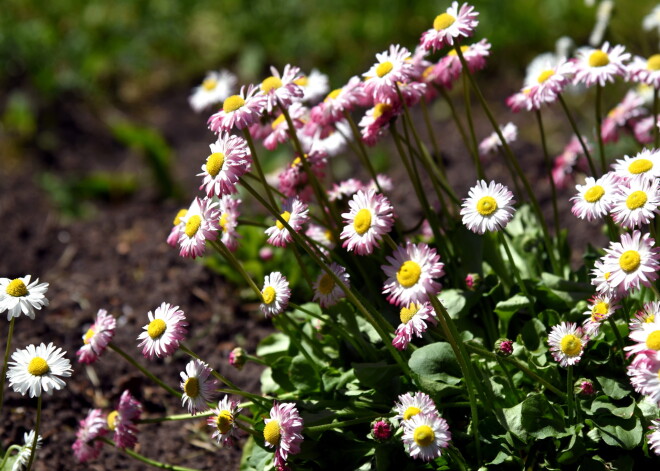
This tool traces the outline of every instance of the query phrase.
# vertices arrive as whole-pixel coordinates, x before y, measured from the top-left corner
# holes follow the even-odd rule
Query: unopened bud
[[[584,378],[581,378],[575,382],[574,389],[575,393],[581,396],[593,396],[596,392],[594,385],[592,381]]]
[[[372,435],[375,440],[381,442],[386,441],[390,439],[393,433],[393,428],[391,423],[386,419],[378,419],[372,423]]]
[[[465,281],[465,282],[467,289],[472,290],[476,290],[479,286],[481,279],[480,275],[476,273],[471,273],[466,276]]]
[[[513,341],[506,338],[500,338],[495,342],[494,349],[495,353],[500,356],[505,357],[510,356],[513,352]]]
[[[230,353],[229,358],[229,364],[239,370],[241,370],[247,361],[246,354],[243,348],[239,347],[235,347]]]

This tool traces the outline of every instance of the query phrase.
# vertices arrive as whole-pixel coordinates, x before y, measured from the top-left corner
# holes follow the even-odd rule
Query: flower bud
[[[500,356],[505,357],[510,356],[513,352],[513,341],[506,338],[500,338],[495,342],[494,349],[495,353]]]
[[[372,423],[372,435],[375,440],[379,442],[383,442],[390,439],[393,433],[393,428],[391,423],[386,419],[378,419]]]
[[[229,359],[229,364],[239,370],[241,370],[245,364],[247,360],[246,355],[244,349],[240,347],[236,347],[230,352]]]
[[[476,290],[479,286],[481,282],[481,278],[479,274],[475,273],[471,273],[466,276],[465,281],[465,282],[467,289],[472,290]]]
[[[586,397],[594,395],[596,392],[594,385],[592,381],[585,378],[580,378],[575,382],[574,389],[575,393],[581,396]]]

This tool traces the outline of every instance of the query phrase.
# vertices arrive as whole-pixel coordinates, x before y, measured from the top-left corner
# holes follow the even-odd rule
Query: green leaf
[[[623,398],[631,394],[631,389],[623,387],[621,383],[613,379],[602,376],[597,376],[596,379],[601,388],[603,393],[612,399],[618,400]]]
[[[551,405],[543,395],[539,394],[531,394],[521,403],[511,408],[504,408],[504,415],[510,431],[521,439],[526,440],[530,437],[540,439],[553,437],[560,438],[569,434],[565,429],[562,416],[556,409],[555,406]]]
[[[530,305],[530,299],[519,293],[510,298],[497,303],[494,310],[500,319],[504,324],[504,328],[506,329],[510,320],[516,312],[525,307]]]
[[[600,396],[593,401],[591,409],[594,414],[593,423],[598,428],[601,439],[609,445],[631,450],[640,444],[643,438],[643,429],[639,417],[635,415],[636,409],[636,405],[634,401],[628,406],[619,407],[609,401],[606,396]]]
[[[439,374],[447,374],[456,377],[462,377],[461,369],[451,346],[448,342],[435,342],[435,343],[427,345],[418,349],[413,352],[409,360],[409,365],[412,371],[421,376],[430,377],[434,377]]]
[[[268,362],[282,356],[287,354],[290,346],[290,341],[288,336],[282,333],[276,332],[263,339],[259,344],[256,351],[256,354]]]
[[[387,364],[383,361],[376,363],[354,363],[350,366],[354,367],[355,375],[362,386],[368,388],[380,390],[394,387],[394,384],[401,372],[399,365]]]
[[[530,352],[537,353],[542,353],[548,350],[544,341],[546,330],[545,324],[535,318],[533,318],[526,322],[522,329],[521,334],[522,339],[525,346]]]
[[[448,289],[442,291],[438,296],[438,298],[446,309],[452,319],[456,319],[467,313],[469,309],[465,309],[468,303],[468,293],[462,290],[454,289]]]
[[[301,392],[310,392],[318,390],[320,382],[319,377],[314,368],[304,356],[301,354],[294,357],[291,362],[289,369],[289,377],[293,385]]]

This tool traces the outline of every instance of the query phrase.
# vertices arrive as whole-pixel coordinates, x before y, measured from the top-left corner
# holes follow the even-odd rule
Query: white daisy
[[[19,349],[12,354],[7,377],[13,390],[23,395],[29,391],[30,397],[41,397],[42,391],[52,394],[53,390],[59,390],[65,386],[65,382],[60,377],[71,377],[72,371],[69,360],[64,358],[65,352],[50,343],[46,345],[42,343],[38,346],[30,345],[23,349]]]
[[[218,385],[218,381],[210,377],[212,371],[208,364],[198,359],[194,359],[187,364],[185,372],[180,373],[182,381],[179,385],[183,391],[182,400],[182,406],[187,407],[190,414],[194,415],[195,413],[204,411],[210,408],[207,403],[212,400],[215,395],[215,391]]]
[[[497,133],[493,132],[479,144],[479,154],[482,156],[495,152],[498,147],[502,147],[502,142]],[[510,122],[499,128],[507,144],[514,142],[517,138],[518,128],[512,123]]]
[[[211,105],[222,102],[231,95],[237,82],[236,76],[227,70],[213,71],[208,72],[202,84],[194,89],[192,94],[189,98],[189,103],[194,111],[198,112]]]
[[[653,419],[649,428],[652,431],[647,436],[649,447],[656,455],[660,456],[660,419]],[[660,5],[655,9],[658,10],[658,15],[660,18]]]
[[[637,354],[646,350],[651,350],[655,352],[660,351],[660,318],[655,318],[654,322],[648,322],[642,325],[641,328],[630,332],[629,337],[635,344],[624,348],[628,355]]]
[[[610,286],[622,295],[633,289],[638,289],[640,285],[649,286],[658,278],[658,270],[660,266],[658,249],[654,247],[655,241],[651,239],[649,233],[642,234],[638,229],[631,234],[622,234],[620,242],[611,242],[609,248],[605,249],[606,254],[603,259],[603,270],[610,273],[607,280]]]
[[[250,170],[251,156],[247,141],[241,137],[220,132],[215,143],[210,144],[211,153],[201,167],[202,171],[198,176],[204,176],[201,187],[209,197],[237,193],[236,184],[241,176]]]
[[[628,66],[630,77],[632,81],[642,83],[657,88],[660,86],[660,54],[654,54],[647,59],[637,56],[635,56],[632,62]]]
[[[313,301],[319,303],[321,307],[328,307],[337,303],[339,299],[345,297],[344,290],[340,284],[336,283],[334,279],[327,273],[324,270],[317,278],[313,286],[314,292]],[[348,289],[350,286],[350,277],[345,268],[333,262],[329,267],[332,271],[342,282]]]
[[[376,54],[377,62],[367,72],[362,75],[365,77],[364,86],[364,92],[368,95],[373,96],[374,102],[397,101],[397,95],[396,86],[398,82],[404,83],[409,81],[414,71],[414,67],[408,60],[411,55],[409,50],[397,44],[398,45],[391,45],[388,51]]]
[[[288,281],[280,272],[273,272],[269,275],[266,275],[264,279],[264,286],[261,292],[262,300],[260,307],[265,316],[269,318],[277,315],[281,313],[286,309],[291,293]]]
[[[440,49],[447,45],[451,46],[462,37],[468,37],[472,36],[478,23],[477,16],[480,14],[474,10],[474,7],[464,3],[459,10],[458,3],[455,0],[449,8],[434,19],[433,27],[422,34],[420,41],[420,45],[427,50],[435,50]]]
[[[651,180],[645,179],[637,179],[635,180],[630,180],[627,185],[623,184],[619,185],[615,194],[612,205],[611,214],[615,222],[626,228],[634,228],[643,224],[647,224],[654,218],[660,204],[660,182],[655,179]]]
[[[393,346],[400,350],[406,349],[412,339],[412,336],[422,337],[422,335],[427,329],[429,324],[437,324],[436,314],[429,302],[422,304],[413,304],[401,308],[400,313],[401,324],[396,328],[395,337],[392,341]]]
[[[613,169],[616,175],[623,179],[655,178],[660,177],[660,151],[648,149],[644,149],[633,157],[626,156],[622,159],[617,160],[613,165]]]
[[[329,81],[328,76],[315,69],[313,69],[309,75],[304,75],[295,81],[295,83],[303,88],[304,94],[302,100],[308,103],[314,103],[322,99],[329,91]]]
[[[34,440],[35,434],[35,430],[31,430],[24,433],[24,444],[19,451],[11,469],[11,471],[21,471],[26,468],[32,454],[32,448]],[[42,437],[40,434],[37,438],[36,446],[36,450],[38,450],[42,447]],[[36,451],[35,452],[35,458],[32,459],[36,459]]]
[[[30,282],[31,274],[14,279],[4,278],[0,278],[0,313],[7,311],[7,320],[17,317],[22,313],[33,319],[35,318],[35,309],[40,310],[43,306],[47,306],[49,302],[45,295],[49,285],[48,283],[39,283],[39,279]]]
[[[563,323],[554,326],[548,336],[548,342],[553,358],[563,367],[571,366],[577,364],[580,360],[589,338],[581,327],[577,327],[574,323],[561,322]]]
[[[309,219],[309,215],[308,206],[297,197],[288,198],[283,204],[281,216],[295,232],[299,231],[302,227]],[[275,225],[266,229],[265,233],[269,236],[267,242],[275,246],[284,247],[294,239],[288,229],[276,218]]]
[[[197,197],[192,203],[185,215],[180,218],[180,225],[181,229],[179,238],[180,256],[194,258],[204,255],[206,244],[206,240],[214,240],[217,238],[219,226],[219,217],[218,204],[207,197],[201,199]]]
[[[589,317],[583,322],[583,330],[591,337],[598,335],[601,324],[615,312],[620,306],[616,297],[609,294],[600,294],[592,297],[589,301],[589,308],[583,314]]]
[[[442,418],[435,414],[418,414],[403,423],[404,430],[402,440],[407,451],[412,458],[427,461],[433,460],[441,455],[441,450],[449,445],[451,438],[451,434],[447,422]]]
[[[207,424],[215,429],[211,438],[215,438],[220,445],[224,446],[230,446],[233,444],[234,434],[237,427],[236,422],[237,415],[242,410],[238,406],[238,401],[230,400],[227,395],[223,399],[218,402],[218,407],[214,410],[214,414],[207,419]]]
[[[475,186],[470,189],[468,198],[464,199],[461,211],[463,224],[472,231],[479,234],[483,234],[487,231],[496,231],[505,227],[512,218],[515,210],[512,206],[515,202],[513,195],[506,186],[491,181],[488,185],[485,180],[479,180]]]
[[[143,332],[138,336],[137,340],[142,340],[138,347],[143,347],[143,355],[147,358],[152,360],[155,356],[161,358],[171,355],[177,350],[180,343],[186,336],[188,323],[185,320],[185,313],[177,306],[173,306],[168,303],[163,302],[153,313],[149,310],[148,315],[149,323],[143,327]]]
[[[394,409],[396,413],[395,418],[404,421],[410,420],[414,416],[420,414],[436,415],[438,414],[436,406],[433,400],[426,393],[420,392],[415,392],[413,395],[409,392],[398,396],[398,402],[395,403]]]
[[[382,239],[383,235],[390,231],[394,223],[393,209],[388,199],[383,195],[377,194],[375,190],[364,191],[360,189],[348,203],[350,209],[348,213],[342,213],[346,225],[339,238],[344,239],[343,247],[360,255],[370,255]]]
[[[621,45],[612,46],[606,41],[601,48],[597,49],[589,47],[582,48],[578,50],[576,55],[574,84],[583,84],[588,87],[597,83],[601,86],[605,86],[606,82],[613,82],[615,76],[626,77],[626,67],[624,63],[630,58],[630,54],[625,51],[625,47]]]
[[[584,185],[575,185],[578,191],[577,195],[570,199],[573,203],[571,211],[575,216],[581,219],[593,220],[600,219],[607,215],[611,209],[617,186],[617,178],[613,173],[608,172],[596,180],[592,177],[586,177]]]
[[[655,322],[656,318],[660,320],[660,301],[653,301],[651,302],[645,303],[642,309],[636,313],[629,323],[629,328],[630,332],[642,329],[645,324]]]

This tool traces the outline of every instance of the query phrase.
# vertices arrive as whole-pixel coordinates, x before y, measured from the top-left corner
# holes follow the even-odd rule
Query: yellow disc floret
[[[590,55],[588,61],[590,67],[603,67],[609,64],[609,59],[608,54],[601,50],[594,50]]]
[[[321,294],[325,295],[329,295],[333,290],[335,286],[335,281],[330,275],[326,273],[320,278],[318,285],[318,289]]]
[[[234,95],[229,97],[224,101],[223,106],[223,111],[226,113],[233,112],[239,109],[245,105],[245,101],[240,95]]]
[[[382,115],[387,113],[391,111],[392,109],[392,105],[385,103],[377,103],[374,107],[373,118],[376,119],[380,118]]]
[[[199,229],[202,221],[201,216],[197,215],[192,215],[186,223],[184,233],[190,238],[194,237]]]
[[[637,209],[645,205],[648,199],[647,194],[643,191],[634,191],[627,197],[626,201],[626,205],[628,209],[632,210]]]
[[[433,24],[433,28],[437,31],[440,31],[445,29],[452,25],[456,20],[456,18],[449,14],[445,12],[437,16],[436,17]]]
[[[393,68],[393,64],[389,61],[386,61],[379,64],[376,69],[376,73],[379,78],[381,78],[389,73]]]
[[[266,424],[264,430],[264,438],[270,445],[276,446],[279,442],[281,436],[281,432],[278,420],[272,420]]]
[[[634,160],[629,166],[628,169],[631,173],[636,175],[641,174],[647,172],[652,169],[653,165],[652,161],[642,158]]]
[[[279,216],[288,224],[291,216],[291,214],[289,211],[285,211]],[[284,229],[284,226],[279,219],[276,222],[276,227],[281,230]]]
[[[550,69],[547,69],[540,73],[537,79],[538,83],[543,83],[549,79],[550,77],[554,75],[554,70]]]
[[[265,304],[269,305],[273,303],[275,301],[276,297],[276,293],[275,289],[271,286],[266,286],[262,292],[262,299]]]
[[[641,262],[641,258],[638,252],[634,250],[629,250],[624,252],[619,259],[619,264],[622,270],[623,270],[627,273],[637,270]]]
[[[117,410],[114,410],[108,414],[107,419],[108,428],[112,431],[116,430],[116,426],[117,418],[119,414]]]
[[[270,76],[264,80],[261,84],[261,88],[264,93],[268,93],[272,90],[280,88],[283,84],[280,78],[274,76]]]
[[[50,369],[46,360],[40,357],[34,357],[28,365],[27,369],[29,374],[36,376],[41,376],[49,372]]]
[[[655,54],[648,58],[647,63],[647,69],[651,71],[656,71],[660,70],[660,54]]]
[[[230,411],[226,410],[222,410],[218,415],[216,419],[216,427],[222,434],[226,434],[230,429],[234,421],[233,416]]]
[[[208,78],[204,80],[202,84],[202,88],[207,91],[211,91],[215,89],[217,85],[217,80],[216,80],[212,78]]]
[[[420,306],[421,305],[413,303],[408,306],[401,308],[400,313],[400,319],[403,324],[407,324],[414,316],[419,310]]]
[[[575,356],[579,354],[582,350],[582,342],[580,338],[572,334],[568,334],[563,337],[560,343],[560,348],[563,353],[570,356]]]
[[[14,297],[18,297],[27,296],[28,292],[27,288],[24,282],[20,279],[14,279],[7,285],[6,289],[6,293]]]
[[[163,319],[157,318],[150,322],[147,329],[147,332],[151,339],[156,339],[160,337],[166,330],[167,325]]]
[[[420,413],[421,411],[420,409],[414,406],[410,406],[404,411],[403,416],[404,420],[408,420],[414,416]]]
[[[206,171],[211,177],[215,177],[222,169],[225,159],[225,155],[220,152],[214,152],[207,158],[206,165]]]
[[[85,334],[83,338],[84,344],[89,344],[91,340],[95,334],[94,330],[91,327]]]
[[[194,377],[190,377],[185,381],[183,389],[186,395],[191,398],[196,398],[199,394],[200,391],[199,386],[199,382],[198,378]]]
[[[342,88],[339,88],[332,91],[326,96],[325,101],[336,99],[342,91]]]
[[[493,197],[489,196],[483,196],[477,203],[476,208],[478,213],[483,216],[488,216],[495,212],[498,208],[497,201]]]
[[[646,341],[646,345],[649,349],[656,350],[656,351],[660,350],[660,330],[658,330],[651,332],[648,336]]]
[[[587,190],[584,194],[584,199],[590,203],[594,203],[600,200],[605,193],[605,191],[603,187],[599,185],[595,185]]]
[[[602,320],[609,310],[609,303],[603,301],[599,301],[596,305],[593,306],[592,311],[591,320],[594,322],[598,322]]]
[[[412,260],[408,260],[403,263],[397,272],[397,280],[403,287],[408,288],[412,287],[419,281],[421,274],[421,268],[419,264]]]
[[[421,425],[415,429],[413,437],[416,443],[421,447],[425,447],[431,445],[435,440],[435,435],[433,430],[430,426],[426,425]]]
[[[181,223],[181,218],[185,217],[188,211],[187,209],[180,209],[177,213],[173,221],[173,225],[177,226],[178,225]]]
[[[360,235],[362,235],[368,231],[371,226],[372,219],[372,215],[369,209],[364,208],[359,210],[355,216],[353,225],[356,232]]]

